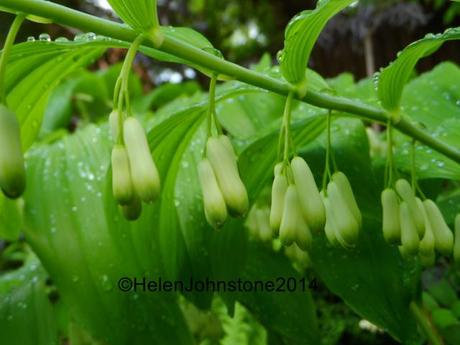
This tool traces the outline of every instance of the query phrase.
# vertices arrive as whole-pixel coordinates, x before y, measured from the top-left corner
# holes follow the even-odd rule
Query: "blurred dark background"
[[[322,34],[314,50],[310,63],[311,67],[327,77],[331,77],[343,72],[351,72],[358,79],[368,76],[394,59],[398,51],[414,40],[421,38],[427,33],[439,33],[449,27],[460,26],[460,4],[445,0],[391,1],[376,1],[369,0],[359,2],[332,20]],[[215,46],[221,50],[226,58],[240,64],[247,65],[258,60],[264,52],[269,52],[274,59],[278,50],[283,47],[284,29],[286,25],[293,16],[303,10],[314,8],[315,1],[308,0],[233,0],[229,1],[207,0],[159,0],[161,23],[165,25],[190,26],[204,34]],[[168,80],[171,76],[176,81],[189,78],[195,78],[195,74],[180,66],[161,66],[146,59],[143,63],[146,70],[144,78],[146,83],[157,84]],[[115,19],[104,0],[60,0],[56,2],[100,16]],[[37,36],[43,32],[48,32],[52,38],[63,36],[71,39],[78,32],[53,25],[43,25],[27,23],[19,39],[26,40],[28,36]],[[460,62],[460,49],[452,42],[446,44],[439,52],[424,60],[418,66],[419,71],[428,70],[441,61],[446,60]],[[0,20],[1,40],[3,40],[12,17],[6,14],[1,14]],[[105,57],[108,63],[115,62],[123,57],[124,52],[113,51]],[[157,77],[166,69],[171,73]]]

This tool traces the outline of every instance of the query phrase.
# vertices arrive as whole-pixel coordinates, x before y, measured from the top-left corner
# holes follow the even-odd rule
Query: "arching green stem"
[[[145,45],[176,56],[192,64],[220,74],[229,76],[246,83],[286,96],[291,92],[296,90],[295,86],[285,82],[255,71],[250,70],[217,57],[182,40],[177,39],[165,34],[161,43],[146,40]],[[48,1],[32,0],[0,0],[0,6],[14,12],[22,12],[46,18],[63,25],[76,27],[82,30],[129,42],[134,41],[138,35],[135,31],[123,25],[83,13]],[[332,95],[311,90],[307,90],[306,95],[300,100],[319,107],[356,115],[371,121],[385,124],[391,116],[384,109],[365,104],[360,101]],[[429,133],[410,122],[406,116],[401,115],[401,119],[394,124],[394,128],[441,153],[460,164],[460,149],[433,137]]]
[[[322,183],[322,189],[327,196],[327,185],[328,181],[331,177],[330,165],[331,159],[332,157],[333,166],[334,170],[337,170],[337,166],[334,158],[332,154],[333,154],[332,150],[331,127],[331,115],[332,117],[331,111],[329,111],[327,117],[327,129],[326,136],[327,134],[326,143],[326,149],[325,166]]]
[[[133,42],[130,47],[125,58],[121,71],[116,83],[114,93],[114,106],[118,113],[118,135],[117,142],[121,145],[123,142],[123,122],[126,116],[131,116],[130,100],[129,93],[129,78],[133,63],[138,50],[142,42],[146,37],[143,35],[139,35]]]
[[[215,106],[216,102],[215,98],[217,81],[217,75],[213,75],[210,80],[209,93],[209,102],[207,114],[208,128],[208,138],[212,136],[212,132],[213,126],[214,124],[217,134],[222,134],[222,128],[217,118]]]

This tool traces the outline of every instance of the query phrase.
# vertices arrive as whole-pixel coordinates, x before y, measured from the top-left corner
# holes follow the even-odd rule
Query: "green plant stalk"
[[[4,47],[0,56],[0,102],[6,105],[5,75],[6,67],[9,54],[16,38],[18,32],[26,16],[22,14],[18,14],[15,18],[11,26],[5,41]]]
[[[431,345],[444,345],[444,342],[434,327],[429,320],[426,314],[422,310],[416,302],[412,301],[410,304],[410,309],[413,315],[421,329],[427,338],[427,339]]]
[[[217,75],[213,75],[210,80],[209,93],[209,104],[207,114],[208,127],[208,131],[207,135],[209,139],[212,135],[212,126],[214,123],[217,133],[218,134],[222,134],[222,131],[220,125],[216,116],[215,107],[216,99],[215,101],[215,96],[217,80]]]
[[[385,186],[388,188],[392,187],[393,183],[394,164],[393,155],[393,150],[394,146],[393,141],[393,125],[391,121],[392,120],[388,120],[387,127],[387,157],[385,173]]]
[[[331,134],[331,115],[332,117],[331,111],[329,111],[327,117],[327,136],[325,164],[325,166],[322,183],[322,189],[324,192],[326,197],[327,195],[327,185],[328,179],[332,178],[331,177],[330,166],[331,153],[332,149]],[[335,160],[334,162],[334,167],[336,167]]]
[[[129,84],[129,77],[134,60],[138,50],[141,44],[144,39],[144,35],[139,35],[133,42],[130,47],[125,58],[117,83],[115,88],[117,93],[117,87],[118,89],[118,95],[117,102],[116,106],[119,113],[118,116],[118,136],[117,141],[119,144],[123,144],[123,122],[125,117],[124,114],[126,113],[127,117],[131,115],[130,103],[128,86]],[[123,111],[123,100],[124,101],[126,112]]]
[[[416,192],[416,148],[416,141],[414,140],[412,140],[411,145],[411,181],[412,189]]]
[[[290,135],[291,118],[292,108],[292,101],[294,94],[292,91],[287,97],[283,116],[283,123],[282,127],[284,130],[284,146],[283,159],[285,165],[289,162],[289,149],[291,136]]]
[[[295,86],[285,82],[245,68],[238,65],[221,59],[189,44],[166,35],[160,47],[156,47],[153,40],[146,41],[145,45],[179,57],[194,64],[221,74],[229,76],[246,83],[286,96],[292,91],[296,91]],[[83,13],[54,3],[35,0],[0,0],[0,6],[14,12],[22,12],[46,18],[62,25],[74,27],[84,31],[94,32],[98,34],[129,42],[134,41],[138,35],[134,30],[120,24]],[[385,110],[373,106],[367,105],[355,100],[335,96],[309,90],[301,100],[315,106],[352,114],[359,116],[368,120],[386,124],[390,116]],[[404,117],[394,124],[394,128],[441,153],[460,164],[460,150],[433,137],[424,130],[417,127]]]

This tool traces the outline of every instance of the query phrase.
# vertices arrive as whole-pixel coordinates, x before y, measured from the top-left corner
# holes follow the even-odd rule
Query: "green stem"
[[[209,95],[209,103],[207,115],[208,123],[208,138],[212,136],[212,126],[214,123],[217,133],[217,134],[221,134],[222,130],[218,121],[216,117],[215,106],[215,95],[217,80],[217,75],[213,75],[211,79],[210,78]]]
[[[289,156],[290,138],[291,140],[290,133],[292,105],[293,93],[292,91],[288,96],[286,100],[283,118],[284,138],[284,144],[283,159],[285,163],[289,161]]]
[[[416,302],[412,301],[410,305],[410,309],[413,315],[421,329],[427,338],[431,345],[444,345],[444,342],[432,324],[427,316],[419,306]]]
[[[144,41],[145,45],[173,55],[189,62],[193,65],[199,66],[223,75],[229,76],[246,83],[286,96],[291,92],[296,90],[294,86],[281,80],[275,79],[258,72],[249,70],[233,63],[223,60],[184,41],[165,35],[161,47],[155,47],[154,41]],[[137,32],[123,25],[83,13],[48,1],[32,0],[0,0],[0,6],[15,12],[23,12],[50,19],[57,23],[121,40],[131,42],[137,38]],[[386,124],[390,116],[385,110],[353,100],[310,90],[305,95],[301,100],[319,107],[357,115],[368,120]],[[425,131],[415,126],[403,116],[400,121],[394,124],[394,128],[441,153],[460,164],[460,150],[433,137]]]
[[[412,188],[416,193],[416,183],[417,185],[416,176],[416,141],[414,140],[412,140],[411,145],[411,182]]]
[[[389,119],[387,126],[387,155],[386,174],[385,179],[386,177],[385,186],[390,188],[393,184],[393,172],[394,167],[393,150],[393,126],[391,121]]]
[[[326,149],[325,166],[322,183],[322,189],[325,193],[326,197],[327,195],[327,183],[331,176],[330,169],[330,157],[332,148],[331,137],[331,113],[329,110],[327,117],[327,136]]]
[[[117,141],[119,144],[123,144],[123,122],[126,115],[131,116],[130,102],[129,93],[129,78],[133,62],[141,44],[144,39],[144,35],[139,35],[133,42],[130,47],[125,58],[119,77],[115,86],[116,102],[115,106],[118,112],[118,136]]]
[[[11,26],[7,36],[5,42],[0,58],[0,99],[1,103],[6,104],[5,76],[5,73],[7,65],[7,61],[18,32],[26,16],[22,14],[18,14],[15,18]]]

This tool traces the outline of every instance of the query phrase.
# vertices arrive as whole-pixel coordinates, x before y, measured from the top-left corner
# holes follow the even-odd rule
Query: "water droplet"
[[[27,42],[34,42],[35,41],[35,37],[34,36],[30,36],[27,38]]]
[[[283,62],[284,58],[284,52],[285,51],[281,50],[279,52],[278,50],[276,57],[278,62],[281,63]]]
[[[50,35],[46,33],[43,33],[39,35],[39,40],[42,41],[46,41],[50,42],[51,40],[51,39]]]
[[[69,40],[65,37],[59,37],[54,41],[58,43],[68,42]]]
[[[76,42],[80,42],[86,40],[86,35],[84,34],[78,34],[74,37],[74,41]]]
[[[95,33],[91,32],[90,32],[86,34],[86,39],[90,41],[93,40],[94,40],[98,37],[97,36]]]
[[[113,285],[108,276],[107,275],[103,275],[101,278],[102,287],[104,291],[111,291],[113,289]]]

